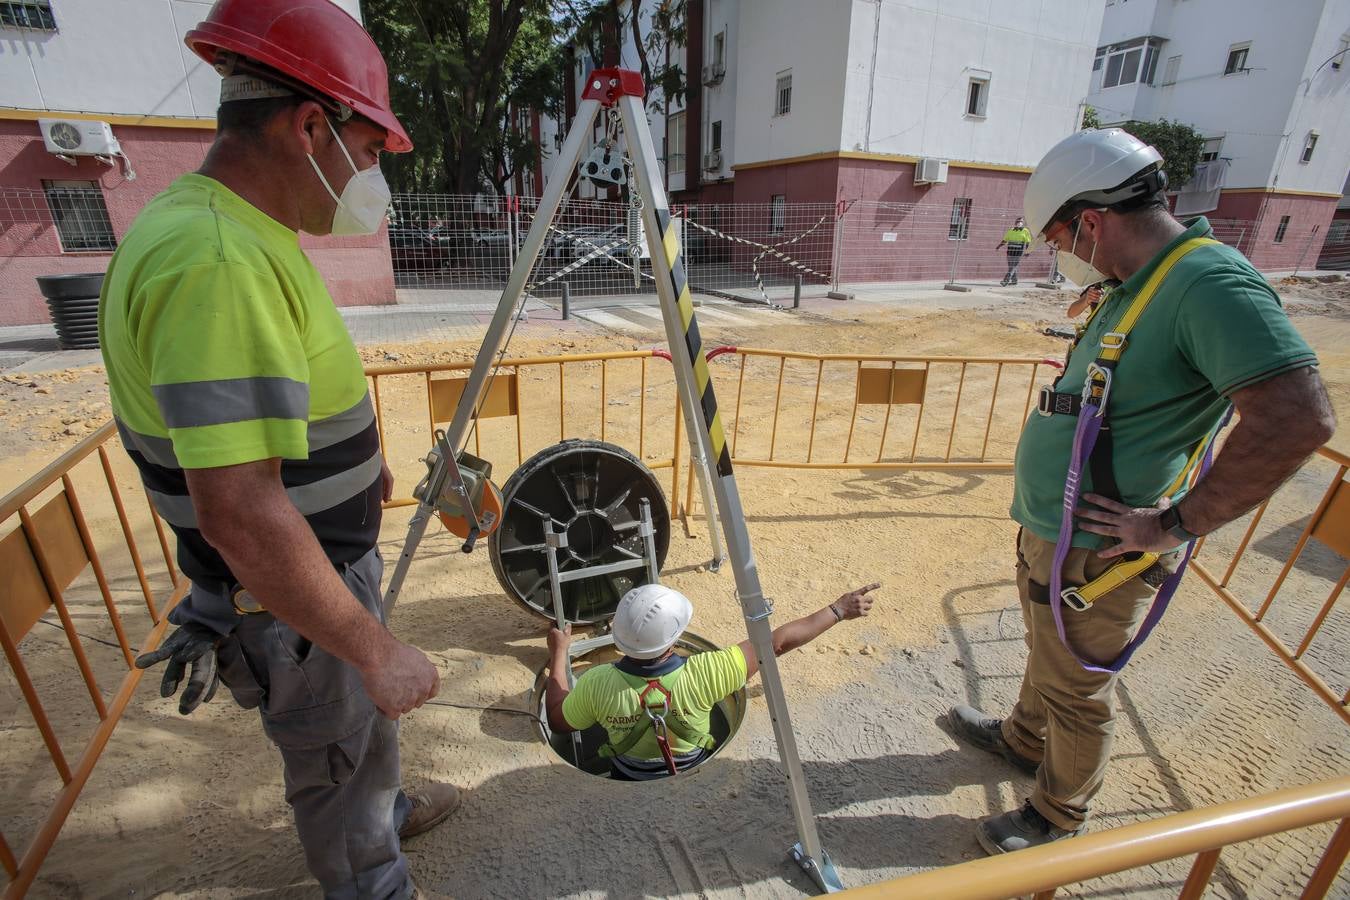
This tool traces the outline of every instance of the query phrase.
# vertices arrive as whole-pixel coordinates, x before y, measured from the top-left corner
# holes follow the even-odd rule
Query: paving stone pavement
[[[500,293],[492,291],[399,291],[397,305],[345,307],[339,310],[357,346],[367,346],[422,341],[472,344],[481,341],[493,316]],[[520,336],[565,332],[616,332],[659,340],[665,335],[660,310],[653,295],[587,297],[573,305],[570,320],[563,320],[560,301],[529,298],[516,332]],[[44,371],[101,364],[98,350],[63,351],[58,348],[55,329],[50,324],[0,327],[0,371]],[[705,333],[768,326],[798,325],[810,320],[788,311],[705,296],[695,298],[700,323]]]

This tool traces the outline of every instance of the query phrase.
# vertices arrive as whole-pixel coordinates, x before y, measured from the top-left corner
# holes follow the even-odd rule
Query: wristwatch
[[[1182,522],[1178,505],[1173,505],[1164,510],[1159,518],[1160,527],[1168,534],[1180,541],[1188,543],[1198,540],[1201,536],[1187,530]]]

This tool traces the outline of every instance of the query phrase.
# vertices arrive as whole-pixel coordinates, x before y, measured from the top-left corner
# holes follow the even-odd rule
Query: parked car
[[[396,273],[427,273],[437,271],[449,261],[449,249],[447,243],[435,234],[433,229],[399,226],[389,228],[389,241],[393,268]]]

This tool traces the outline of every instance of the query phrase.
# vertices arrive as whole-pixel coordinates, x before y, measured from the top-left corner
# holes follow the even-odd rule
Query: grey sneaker
[[[1005,740],[1001,731],[1001,719],[992,718],[981,711],[967,705],[957,705],[948,712],[948,721],[956,735],[977,748],[999,755],[1026,774],[1035,776],[1040,764],[1017,753]]]
[[[982,820],[977,826],[977,839],[984,850],[991,855],[996,855],[1045,844],[1058,840],[1079,835],[1086,830],[1082,827],[1072,831],[1059,828],[1050,823],[1028,799],[1021,809],[1007,812]]]

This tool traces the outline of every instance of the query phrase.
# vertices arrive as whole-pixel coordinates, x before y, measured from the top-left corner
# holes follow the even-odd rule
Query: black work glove
[[[202,703],[212,699],[219,684],[216,650],[220,637],[215,631],[195,622],[178,627],[156,650],[138,656],[135,662],[137,668],[146,669],[164,660],[169,659],[161,684],[161,697],[168,698],[176,693],[185,671],[190,664],[190,673],[179,703],[179,714],[189,715]]]

